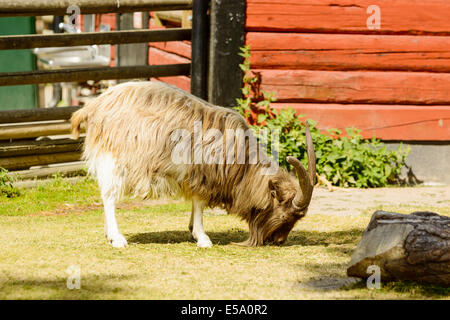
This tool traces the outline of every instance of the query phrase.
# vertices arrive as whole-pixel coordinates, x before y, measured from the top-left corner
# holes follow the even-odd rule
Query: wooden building
[[[342,128],[352,126],[362,129],[365,137],[375,136],[385,140],[450,140],[450,2],[446,0],[282,0],[247,0],[246,31],[246,43],[251,44],[253,68],[261,71],[263,88],[276,92],[280,105],[289,105],[308,117],[317,120],[321,127]],[[377,14],[380,25],[376,25]]]
[[[355,127],[361,129],[364,136],[393,141],[450,141],[450,2],[446,0],[377,0],[376,5],[370,0],[247,0],[245,12],[245,43],[251,46],[253,69],[261,74],[262,89],[274,92],[278,100],[274,107],[292,107],[308,118],[316,120],[321,129]],[[190,61],[190,41],[152,43],[149,48],[149,64],[185,63]],[[189,22],[188,13],[174,12],[173,16],[151,13],[150,28],[162,28],[177,27]],[[189,76],[179,76],[159,79],[189,90]],[[101,15],[101,21],[115,27],[115,15]]]

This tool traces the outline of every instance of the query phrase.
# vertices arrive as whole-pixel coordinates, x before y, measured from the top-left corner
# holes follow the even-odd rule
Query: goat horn
[[[297,209],[302,209],[308,206],[311,200],[315,180],[316,172],[316,167],[314,150],[311,136],[309,128],[308,122],[306,122],[306,139],[308,159],[308,174],[304,167],[299,160],[289,155],[286,160],[293,166],[297,173],[299,181],[300,189],[297,193],[292,202],[293,206]]]

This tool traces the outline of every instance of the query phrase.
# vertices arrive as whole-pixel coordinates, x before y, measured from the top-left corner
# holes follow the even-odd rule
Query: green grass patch
[[[103,217],[99,193],[95,182],[87,178],[73,184],[57,179],[37,188],[21,190],[21,197],[0,199],[0,291],[0,299],[369,299],[449,299],[448,288],[401,282],[383,284],[381,290],[368,290],[363,283],[329,291],[306,289],[299,285],[315,279],[338,278],[346,277],[346,268],[352,253],[370,219],[370,215],[348,216],[310,214],[295,227],[285,245],[250,248],[236,246],[231,243],[244,240],[248,235],[247,225],[236,217],[211,213],[205,214],[205,228],[215,246],[209,249],[197,248],[188,231],[190,202],[175,202],[152,204],[124,199],[126,204],[118,210],[117,219],[122,232],[130,243],[128,248],[114,249],[107,242],[103,233]],[[66,286],[68,268],[73,265],[81,267],[81,290],[69,290]]]
[[[54,210],[58,208],[63,208],[65,204],[78,205],[85,205],[101,201],[100,196],[96,182],[88,177],[83,178],[79,181],[74,183],[68,183],[65,179],[58,177],[47,182],[35,188],[23,189],[20,190],[21,196],[12,198],[0,197],[0,216],[9,215],[15,216],[20,215],[35,214],[43,211]]]

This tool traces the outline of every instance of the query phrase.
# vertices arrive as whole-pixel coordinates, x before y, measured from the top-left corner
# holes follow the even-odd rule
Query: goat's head
[[[306,139],[308,158],[308,173],[299,160],[291,156],[287,157],[287,161],[293,166],[297,175],[298,182],[292,175],[288,174],[285,170],[281,169],[273,176],[269,180],[267,188],[271,198],[271,205],[264,210],[259,210],[255,209],[248,220],[249,223],[250,235],[249,239],[241,243],[241,245],[254,246],[262,245],[271,243],[279,245],[283,244],[297,221],[306,215],[311,200],[314,184],[316,172],[315,156],[311,137],[308,124],[306,124]]]

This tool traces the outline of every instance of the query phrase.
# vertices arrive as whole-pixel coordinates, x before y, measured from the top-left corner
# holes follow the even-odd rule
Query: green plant
[[[9,198],[13,198],[19,196],[20,194],[19,190],[13,185],[14,179],[10,176],[8,175],[8,171],[5,169],[0,167],[0,197],[5,196]]]
[[[345,136],[341,130],[335,129],[328,130],[328,134],[321,133],[313,120],[308,120],[315,150],[317,173],[324,177],[334,185],[344,187],[382,187],[388,184],[400,182],[399,176],[409,150],[401,145],[395,150],[387,150],[386,146],[379,140],[375,138],[368,140],[362,137],[359,130],[352,128],[345,129]],[[299,119],[305,116],[296,114],[292,108],[285,108],[278,111],[269,105],[276,100],[272,93],[265,92],[259,88],[261,82],[260,75],[252,72],[250,68],[250,46],[242,47],[239,54],[245,59],[240,66],[244,74],[242,91],[243,97],[237,100],[238,105],[235,109],[245,117],[258,139],[262,141],[262,129],[267,128],[270,132],[279,131],[279,152],[278,156],[280,165],[290,169],[290,165],[285,161],[288,155],[294,156],[301,160],[303,164],[307,165],[307,157],[305,137],[305,123]],[[269,155],[270,153],[270,135],[267,142]]]

